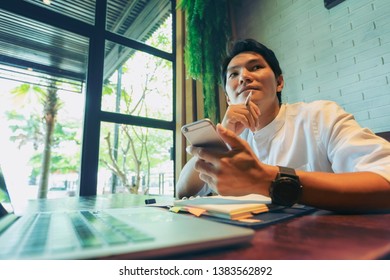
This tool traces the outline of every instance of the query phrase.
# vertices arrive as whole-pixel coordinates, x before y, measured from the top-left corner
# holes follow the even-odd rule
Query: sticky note
[[[198,217],[205,213],[206,211],[207,210],[196,208],[188,207],[186,208],[188,212]]]
[[[169,210],[169,211],[177,213],[181,210],[182,207],[181,207],[173,206],[175,207],[171,207]]]

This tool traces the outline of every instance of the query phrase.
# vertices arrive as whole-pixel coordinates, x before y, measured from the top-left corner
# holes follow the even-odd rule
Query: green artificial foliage
[[[212,120],[216,123],[219,122],[219,90],[218,90],[220,79],[220,67],[223,57],[226,52],[226,45],[231,32],[230,25],[228,18],[228,0],[179,0],[177,8],[185,12],[186,30],[186,38],[184,50],[184,60],[188,77],[201,81],[203,86],[204,108],[204,115]]]

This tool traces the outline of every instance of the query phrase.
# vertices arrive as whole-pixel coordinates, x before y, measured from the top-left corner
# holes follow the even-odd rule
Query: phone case
[[[216,148],[228,151],[228,147],[218,134],[214,125],[209,119],[204,119],[188,124],[184,125],[181,130],[184,136],[185,136],[191,145],[195,146],[212,148]]]

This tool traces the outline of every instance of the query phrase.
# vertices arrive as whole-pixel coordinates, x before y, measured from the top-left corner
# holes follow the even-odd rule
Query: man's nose
[[[249,71],[245,70],[247,69],[242,69],[240,73],[240,84],[246,83],[250,81],[251,81],[251,79]]]

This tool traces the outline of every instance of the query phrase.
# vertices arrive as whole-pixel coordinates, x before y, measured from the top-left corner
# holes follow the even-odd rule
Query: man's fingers
[[[235,133],[225,128],[220,124],[217,124],[217,131],[223,140],[230,146],[232,150],[243,149],[244,147],[243,142],[242,144],[241,139],[236,136]]]
[[[196,170],[201,173],[205,173],[211,175],[216,174],[218,169],[217,166],[216,166],[210,162],[207,161],[202,159],[198,159],[196,162],[194,167],[195,169]]]
[[[216,167],[220,166],[219,165],[219,159],[227,152],[223,151],[219,151],[215,149],[205,148],[193,146],[188,146],[186,150],[188,153],[198,158],[198,162],[204,162],[208,164],[210,164]]]
[[[255,104],[252,102],[249,104],[251,109],[250,109],[255,122],[255,130],[258,129],[259,125],[259,117],[261,116],[261,112],[259,107]]]

